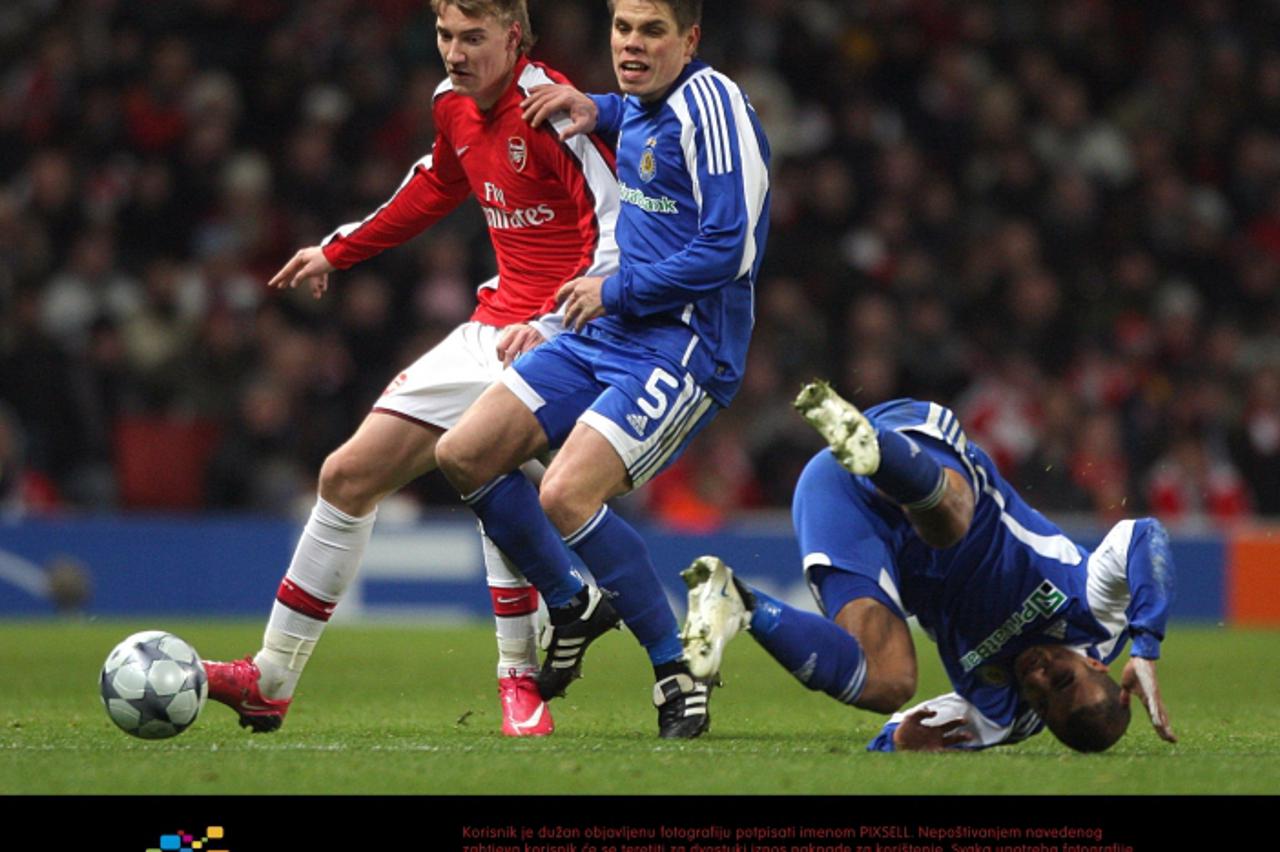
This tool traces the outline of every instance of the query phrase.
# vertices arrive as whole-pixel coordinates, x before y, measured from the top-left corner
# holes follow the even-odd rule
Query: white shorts
[[[459,325],[443,340],[403,371],[391,382],[373,407],[372,411],[387,413],[446,429],[456,425],[464,412],[500,374],[503,368],[496,351],[502,329],[474,321]]]

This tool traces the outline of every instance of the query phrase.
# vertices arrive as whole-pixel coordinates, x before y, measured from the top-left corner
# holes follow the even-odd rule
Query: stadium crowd
[[[800,469],[821,442],[789,406],[802,382],[821,375],[862,406],[904,395],[948,403],[1026,497],[1044,510],[1093,513],[1105,523],[1146,511],[1167,520],[1234,520],[1280,512],[1280,7],[1209,0],[1164,4],[1063,0],[1031,4],[973,0],[714,0],[706,5],[702,56],[740,82],[761,114],[774,149],[772,227],[757,296],[755,338],[741,395],[635,509],[684,528],[710,528],[740,508],[787,507]],[[431,94],[443,76],[427,4],[421,0],[7,0],[0,16],[0,513],[152,506],[292,513],[311,505],[319,463],[356,425],[395,370],[470,315],[473,287],[494,272],[483,219],[471,203],[425,237],[340,275],[326,299],[268,291],[264,283],[295,249],[375,210],[432,144]],[[535,52],[590,91],[612,91],[602,0],[534,0]],[[440,477],[411,486],[404,507],[457,501]],[[182,482],[165,489],[135,481],[158,458]]]

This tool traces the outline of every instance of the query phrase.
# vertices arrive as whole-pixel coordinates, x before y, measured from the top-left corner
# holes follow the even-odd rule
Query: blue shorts
[[[552,448],[559,448],[579,420],[600,434],[612,445],[624,465],[635,489],[675,461],[695,435],[712,420],[721,408],[685,368],[656,354],[595,337],[565,333],[519,357],[501,376],[502,383],[527,405],[539,421]]]
[[[799,544],[806,579],[821,611],[831,619],[850,601],[867,597],[875,599],[904,619],[911,614],[904,605],[899,591],[903,558],[928,547],[917,536],[902,509],[880,495],[867,478],[854,476],[844,469],[829,450],[823,450],[810,460],[798,480],[792,504],[793,522]],[[961,461],[948,445],[914,433],[911,438],[944,466],[957,470],[969,477]]]

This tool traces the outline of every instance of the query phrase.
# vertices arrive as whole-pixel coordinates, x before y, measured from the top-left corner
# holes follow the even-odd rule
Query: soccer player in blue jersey
[[[1092,553],[1076,544],[1019,496],[981,449],[968,441],[952,411],[933,403],[896,399],[862,413],[821,382],[803,390],[795,405],[832,447],[814,457],[801,475],[792,506],[806,577],[825,617],[794,609],[743,583],[719,559],[705,556],[684,572],[690,587],[690,610],[683,634],[695,676],[716,675],[725,643],[742,628],[804,684],[854,706],[881,712],[895,712],[916,692],[916,654],[906,619],[912,613],[936,644],[954,691],[894,716],[868,748],[887,751],[985,747],[1021,741],[1046,726],[1064,743],[1080,752],[1105,750],[1123,735],[1128,725],[1130,695],[1140,696],[1160,737],[1175,742],[1154,672],[1173,591],[1174,569],[1164,528],[1152,518],[1118,523]],[[1119,685],[1107,673],[1128,639],[1134,644]]]
[[[558,696],[579,673],[586,647],[622,618],[647,651],[655,672],[654,698],[662,737],[689,738],[707,730],[709,685],[691,676],[673,615],[641,537],[604,502],[642,485],[677,458],[686,445],[734,395],[741,381],[753,319],[753,290],[768,230],[769,148],[757,117],[737,84],[697,59],[701,0],[618,0],[612,4],[611,49],[621,95],[588,97],[568,87],[553,87],[527,101],[526,115],[536,127],[561,108],[571,113],[573,133],[592,129],[618,138],[617,161],[622,204],[615,231],[620,251],[619,271],[607,277],[580,277],[566,283],[558,295],[570,331],[520,357],[481,397],[436,448],[438,464],[480,519],[485,530],[541,592],[548,606],[552,631],[538,683],[543,697]],[[515,468],[550,447],[560,447],[537,492]],[[588,586],[572,571],[568,545],[594,574],[598,589]]]

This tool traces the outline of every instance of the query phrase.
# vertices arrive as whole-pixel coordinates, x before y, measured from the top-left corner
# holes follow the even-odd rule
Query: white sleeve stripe
[[[1000,520],[1015,538],[1033,550],[1037,555],[1049,559],[1053,559],[1066,565],[1078,565],[1082,560],[1078,547],[1064,535],[1058,534],[1048,536],[1030,531],[1012,516],[1003,510],[1003,499],[994,488],[988,487],[986,492],[996,498],[1001,505]]]
[[[689,91],[696,103],[698,111],[702,119],[702,125],[703,147],[706,155],[707,169],[708,174],[718,174],[720,167],[716,150],[712,140],[711,122],[708,113],[708,109],[704,99],[704,94],[697,84],[696,79],[690,82]]]
[[[699,77],[694,79],[694,84],[703,92],[703,98],[704,120],[708,120],[717,157],[718,167],[717,173],[725,173],[732,170],[729,154],[729,149],[724,122],[723,111],[717,109],[719,97],[706,77]]]
[[[348,236],[375,218],[385,209],[390,206],[415,176],[420,167],[427,171],[431,170],[433,163],[432,154],[427,154],[413,165],[390,198],[361,221],[343,225],[337,228],[322,241],[321,245],[328,245],[338,238]]]
[[[702,80],[708,91],[708,95],[715,108],[715,117],[718,124],[724,160],[725,173],[734,171],[733,153],[730,136],[729,125],[726,115],[724,101],[728,93],[717,89],[713,76]]]
[[[686,171],[691,181],[691,189],[694,201],[698,209],[702,208],[702,197],[697,166],[697,157],[696,146],[693,141],[694,129],[687,102],[683,98],[671,97],[668,102],[680,123],[681,127],[680,144],[685,157],[685,163]]]
[[[708,172],[713,175],[733,172],[732,153],[722,98],[710,78],[703,74],[690,79],[691,87],[699,106],[703,121],[705,143],[708,148]]]
[[[930,427],[941,432],[939,427],[942,408],[939,404],[930,402],[924,426],[925,425]]]

